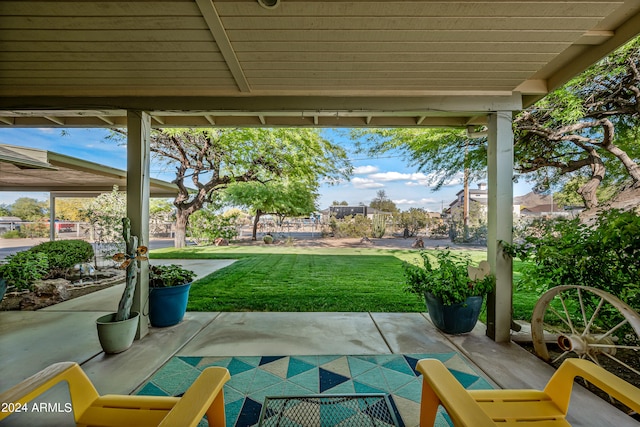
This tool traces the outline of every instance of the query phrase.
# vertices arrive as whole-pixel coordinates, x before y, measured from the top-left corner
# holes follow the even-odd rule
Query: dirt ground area
[[[357,238],[336,238],[328,237],[302,238],[298,239],[292,232],[293,245],[299,247],[340,248],[368,248],[395,249],[419,249],[413,246],[418,238],[414,237],[408,238],[396,237],[388,237],[376,239],[372,238],[367,239]],[[425,249],[444,248],[478,250],[486,251],[486,246],[476,245],[463,245],[455,244],[447,239],[428,239],[421,237]],[[261,239],[252,242],[249,238],[233,242],[230,244],[247,245],[265,245]],[[276,238],[276,245],[281,244],[285,244],[286,240]]]

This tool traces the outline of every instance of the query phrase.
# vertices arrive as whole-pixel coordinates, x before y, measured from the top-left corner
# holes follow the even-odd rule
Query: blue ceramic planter
[[[463,303],[459,303],[451,305],[443,305],[442,300],[429,293],[425,293],[425,299],[428,312],[432,321],[436,327],[446,333],[453,334],[460,334],[469,332],[474,328],[479,316],[483,301],[483,296],[474,296],[470,297]]]
[[[183,285],[159,288],[150,288],[149,301],[149,314],[151,325],[155,327],[165,327],[175,325],[182,321],[186,310],[191,283]]]

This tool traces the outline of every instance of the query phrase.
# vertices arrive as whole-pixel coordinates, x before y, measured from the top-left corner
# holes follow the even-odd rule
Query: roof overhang
[[[126,126],[126,110],[142,110],[151,113],[153,127],[212,126],[313,126],[318,127],[461,126],[485,124],[488,111],[520,110],[559,86],[640,32],[640,0],[612,0],[452,1],[282,0],[277,8],[266,9],[253,0],[196,0],[66,1],[22,0],[0,2],[3,25],[0,31],[2,58],[0,80],[0,127],[103,127]]]
[[[44,150],[0,144],[0,191],[39,192],[48,192],[57,197],[93,197],[99,194],[112,191],[113,187],[118,186],[119,191],[126,191],[127,187],[126,176],[126,171],[105,166],[53,152]],[[151,179],[150,186],[151,197],[175,197],[178,191],[177,185],[156,179]]]

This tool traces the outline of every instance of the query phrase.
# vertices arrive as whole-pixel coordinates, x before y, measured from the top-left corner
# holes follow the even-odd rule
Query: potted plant
[[[168,265],[152,265],[149,269],[149,285],[150,289],[149,300],[149,316],[152,327],[162,327],[171,326],[181,322],[185,314],[188,300],[188,296],[191,284],[195,275],[193,271],[185,269],[178,265],[172,264]]]
[[[124,291],[119,303],[117,312],[108,314],[100,317],[96,320],[99,341],[105,353],[119,353],[126,350],[132,345],[139,322],[139,313],[131,311],[136,283],[137,261],[146,259],[147,248],[143,246],[138,246],[138,237],[130,235],[130,222],[129,218],[123,218],[123,237],[126,244],[126,253],[119,253],[114,255],[113,259],[122,263],[120,268],[126,269],[126,282]]]
[[[471,331],[476,324],[482,305],[484,296],[493,290],[495,285],[495,276],[489,274],[489,270],[487,261],[482,261],[479,267],[470,266],[471,260],[466,256],[456,254],[447,249],[431,252],[421,251],[422,265],[416,265],[405,262],[404,267],[406,283],[406,290],[425,298],[427,309],[435,326],[444,332],[452,334],[459,334]]]

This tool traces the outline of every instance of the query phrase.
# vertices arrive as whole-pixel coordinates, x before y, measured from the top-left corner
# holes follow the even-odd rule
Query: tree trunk
[[[257,211],[255,217],[253,226],[252,239],[253,241],[257,240],[257,229],[259,221],[260,218],[263,213],[262,211],[258,210]]]
[[[578,194],[582,197],[584,203],[587,210],[594,208],[598,206],[598,201],[596,193],[597,189],[604,177],[606,171],[601,158],[594,147],[588,150],[592,161],[590,166],[592,171],[591,179],[583,186],[577,190]]]
[[[178,208],[176,215],[176,227],[174,240],[174,244],[175,248],[182,248],[186,246],[186,231],[188,222],[189,214],[187,211]]]

